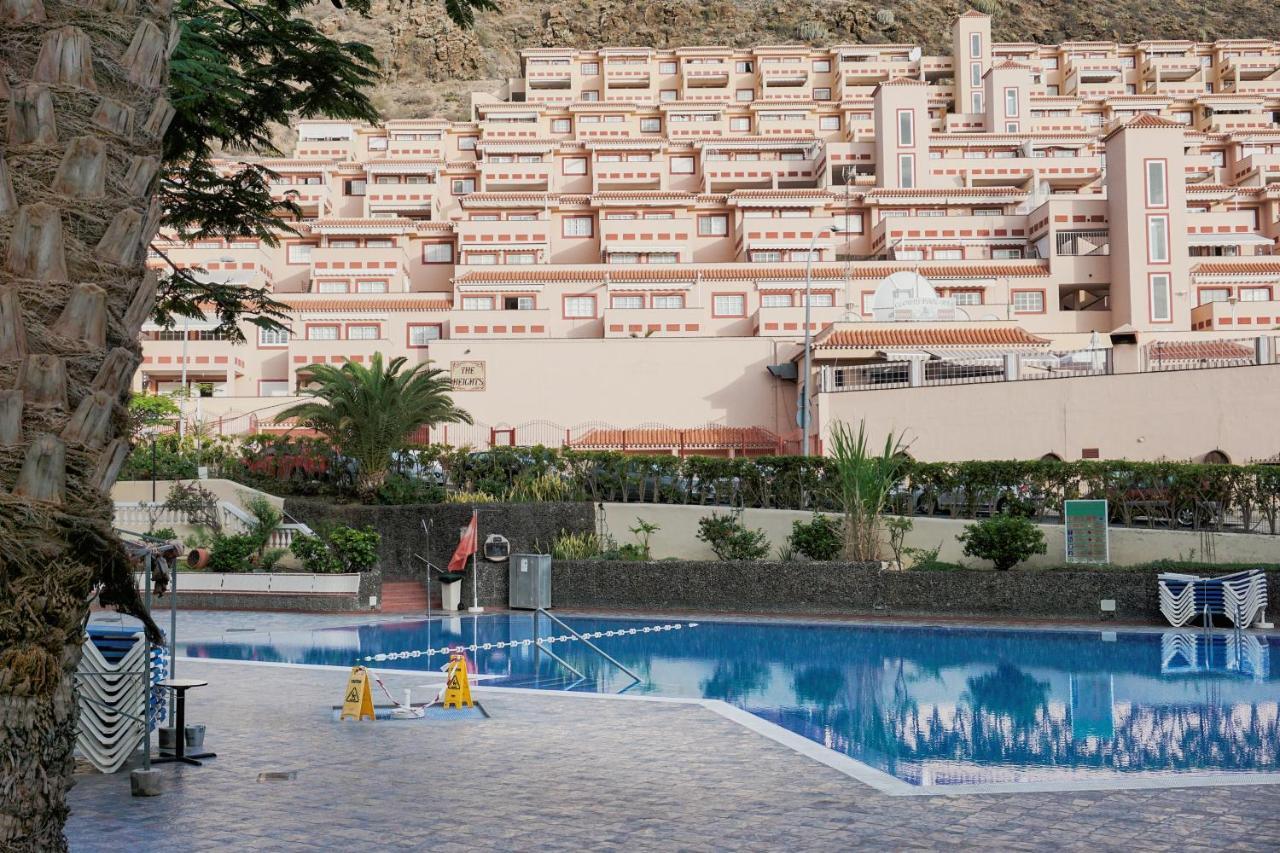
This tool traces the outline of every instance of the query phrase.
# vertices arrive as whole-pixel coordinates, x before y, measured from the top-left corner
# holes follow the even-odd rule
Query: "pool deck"
[[[346,677],[337,670],[178,661],[179,675],[209,679],[210,685],[189,694],[188,720],[207,724],[206,747],[219,753],[202,768],[163,765],[164,795],[149,799],[130,798],[127,774],[80,776],[71,794],[72,817],[66,829],[74,851],[417,849],[483,850],[568,849],[929,849],[1280,850],[1280,785],[918,797],[891,797],[700,705],[672,702],[622,701],[526,691],[477,691],[492,719],[335,723],[330,706],[338,702]],[[380,621],[361,617],[182,612],[179,629],[181,640],[218,637],[224,629],[290,630]],[[381,672],[392,693],[427,682],[424,676]],[[297,771],[290,781],[258,781],[260,772]]]

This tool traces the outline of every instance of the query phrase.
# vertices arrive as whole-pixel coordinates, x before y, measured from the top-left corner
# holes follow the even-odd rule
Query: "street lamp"
[[[797,420],[802,430],[802,455],[806,457],[810,456],[810,387],[812,363],[811,338],[811,307],[812,261],[818,239],[824,232],[818,231],[811,239],[806,257],[805,280],[804,345],[803,375],[801,383],[800,403]],[[829,230],[831,235],[839,234],[846,229],[834,223]]]

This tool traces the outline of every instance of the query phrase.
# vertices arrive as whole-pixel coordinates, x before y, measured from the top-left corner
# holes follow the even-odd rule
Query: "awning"
[[[832,238],[819,238],[815,243],[808,240],[787,241],[771,240],[747,240],[748,248],[767,250],[773,249],[780,250],[788,250],[797,249],[806,250],[812,245],[815,249],[828,248],[836,241]]]
[[[472,293],[500,292],[509,293],[534,293],[541,292],[545,287],[545,283],[538,283],[522,282],[518,283],[504,282],[485,282],[477,283],[457,282],[456,287],[459,292]]]
[[[1187,239],[1187,244],[1195,246],[1248,245],[1274,245],[1274,240],[1259,234],[1253,233],[1189,233]]]
[[[608,291],[666,291],[687,290],[693,287],[694,281],[686,280],[682,281],[644,282],[629,281],[625,282],[608,282]]]

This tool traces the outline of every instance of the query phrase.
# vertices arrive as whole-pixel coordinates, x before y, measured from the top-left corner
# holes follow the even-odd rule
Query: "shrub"
[[[970,0],[970,4],[974,9],[990,16],[994,16],[1001,10],[1002,6],[1000,0]]]
[[[797,33],[800,40],[811,43],[822,43],[828,41],[830,37],[830,33],[821,21],[809,20],[801,23],[797,29]]]
[[[570,485],[565,479],[551,471],[545,471],[539,474],[528,472],[516,478],[504,497],[511,502],[552,502],[568,500],[570,496]]]
[[[890,548],[894,556],[894,561],[899,569],[904,568],[903,557],[908,551],[904,546],[906,534],[912,530],[915,525],[910,518],[895,516],[886,519],[884,525],[889,534]]]
[[[797,521],[793,522],[792,532],[788,540],[789,546],[793,551],[813,560],[827,561],[836,559],[840,555],[843,545],[843,532],[841,522],[828,516],[815,513],[811,521],[807,522]]]
[[[175,530],[169,527],[153,529],[148,535],[156,539],[167,541],[177,541],[178,537]]]
[[[294,536],[289,549],[298,559],[306,571],[317,573],[336,573],[342,570],[342,564],[321,537],[311,535]]]
[[[697,538],[708,543],[714,553],[720,560],[759,560],[767,556],[771,547],[762,529],[750,530],[743,525],[740,511],[725,515],[713,514],[700,520]]]
[[[1036,554],[1046,554],[1047,548],[1042,531],[1031,521],[1023,517],[1004,515],[998,515],[966,527],[957,538],[964,546],[964,555],[991,560],[997,570],[1007,570]]]
[[[482,492],[474,492],[460,491],[446,494],[443,502],[449,504],[483,504],[500,502],[500,498],[490,494]]]
[[[896,20],[894,12],[889,9],[883,8],[876,11],[874,17],[876,22],[883,27],[890,27],[894,25]]]
[[[562,529],[552,541],[550,551],[554,559],[565,560],[578,560],[589,559],[599,556],[604,550],[600,537],[594,532],[584,532],[572,533]]]
[[[275,507],[265,496],[242,493],[240,495],[242,505],[252,518],[248,530],[244,533],[253,540],[256,553],[260,561],[266,550],[272,534],[276,531],[283,519],[283,512]]]
[[[391,475],[377,490],[375,495],[376,503],[384,505],[403,505],[439,503],[445,500],[445,489],[439,485],[425,480],[396,475]]]
[[[362,572],[376,565],[378,557],[377,550],[380,543],[380,534],[370,525],[358,530],[344,526],[338,527],[331,531],[328,538],[329,545],[346,572]]]
[[[272,571],[283,557],[288,553],[288,549],[280,548],[266,549],[260,556],[258,560],[258,568],[262,571]]]
[[[213,538],[207,569],[213,572],[238,572],[250,570],[250,559],[256,555],[256,543],[253,537],[245,534],[219,535]]]

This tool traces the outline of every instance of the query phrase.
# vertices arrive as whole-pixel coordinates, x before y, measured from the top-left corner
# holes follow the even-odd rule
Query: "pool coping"
[[[916,786],[849,756],[834,750],[723,700],[544,690],[533,688],[491,686],[477,684],[471,689],[478,694],[533,695],[582,701],[596,700],[658,703],[701,707],[760,736],[889,796],[900,797],[967,796],[975,795],[1171,789],[1184,788],[1280,785],[1280,773],[1193,773],[1108,779],[1044,780],[958,785]],[[346,666],[177,656],[176,661],[184,662],[349,672]],[[440,680],[419,687],[439,687],[444,674],[435,670],[383,669],[396,675],[429,676]],[[491,676],[474,675],[473,680],[482,681]]]

